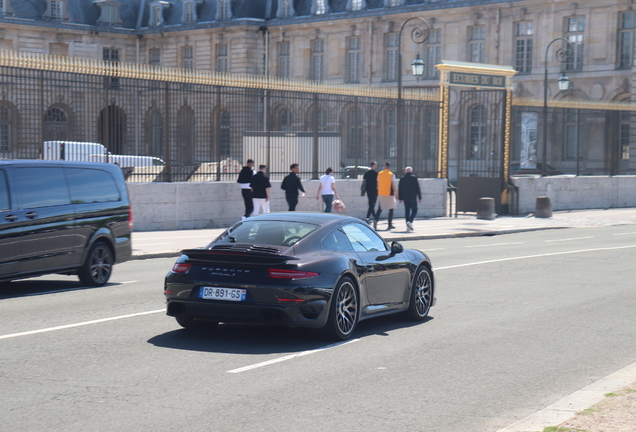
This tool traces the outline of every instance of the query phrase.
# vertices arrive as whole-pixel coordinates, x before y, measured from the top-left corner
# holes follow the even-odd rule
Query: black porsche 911
[[[184,250],[165,279],[164,291],[167,302],[167,314],[174,317],[183,328],[201,330],[214,328],[220,322],[272,324],[312,328],[319,337],[343,341],[349,338],[360,320],[393,313],[402,313],[408,320],[424,320],[435,303],[435,284],[431,262],[425,254],[417,250],[405,249],[397,242],[388,245],[373,229],[359,219],[327,213],[303,213],[291,212],[260,215],[237,222],[205,248]]]

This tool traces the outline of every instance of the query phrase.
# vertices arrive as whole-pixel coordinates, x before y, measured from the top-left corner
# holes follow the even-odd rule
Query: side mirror
[[[391,243],[391,252],[394,254],[398,254],[403,252],[404,250],[403,246],[398,242],[395,241]]]

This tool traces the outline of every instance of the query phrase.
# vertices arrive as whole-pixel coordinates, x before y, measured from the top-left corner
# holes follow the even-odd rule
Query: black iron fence
[[[123,168],[129,182],[150,181],[192,181],[235,180],[236,174],[248,158],[267,165],[272,179],[282,178],[288,172],[290,163],[299,163],[303,177],[317,177],[330,166],[339,178],[354,178],[362,175],[371,160],[396,162],[398,145],[402,146],[405,165],[411,165],[418,176],[437,177],[438,118],[439,106],[437,88],[409,91],[404,95],[403,143],[397,143],[397,104],[395,88],[366,88],[252,77],[220,75],[209,72],[182,70],[68,58],[58,58],[3,52],[0,58],[0,158],[66,159],[116,163]]]
[[[513,108],[513,130],[510,172],[519,175],[617,175],[636,175],[636,126],[633,105],[622,103],[596,103],[572,100],[551,101],[548,108],[547,123],[544,119],[542,101],[534,100],[515,100]],[[544,141],[544,130],[547,126],[547,140]],[[546,164],[545,171],[543,167],[544,153]]]

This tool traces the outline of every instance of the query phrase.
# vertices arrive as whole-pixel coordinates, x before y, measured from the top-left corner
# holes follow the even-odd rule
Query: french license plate
[[[201,298],[206,299],[222,300],[233,301],[245,301],[246,295],[247,290],[243,289],[234,289],[215,287],[201,287]]]

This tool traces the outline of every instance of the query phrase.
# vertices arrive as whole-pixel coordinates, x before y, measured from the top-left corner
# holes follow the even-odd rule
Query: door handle
[[[33,219],[37,217],[37,212],[36,212],[30,211],[32,212],[27,212],[25,216],[30,219]]]
[[[369,272],[374,272],[375,269],[373,265],[367,265],[366,267],[366,271]]]
[[[12,222],[18,219],[18,216],[14,214],[10,214],[5,216],[5,220],[9,221],[7,222]]]

